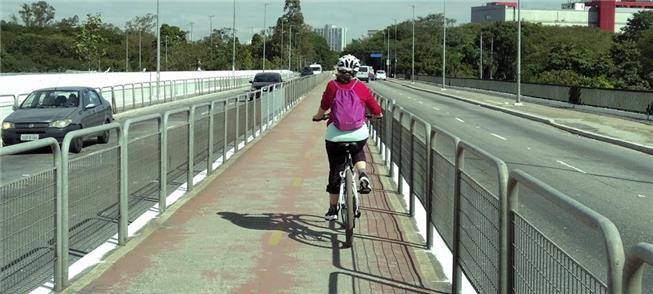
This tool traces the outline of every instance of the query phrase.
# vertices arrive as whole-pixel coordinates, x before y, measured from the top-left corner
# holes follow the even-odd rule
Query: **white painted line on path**
[[[491,135],[505,141],[507,141],[507,140],[506,138],[496,134],[492,133],[491,134]]]
[[[465,121],[457,117],[455,119],[459,121],[464,123]]]
[[[647,196],[642,194],[638,194],[638,197],[641,198],[646,198]]]
[[[566,166],[575,170],[582,173],[586,174],[586,172],[580,169],[575,167],[560,160],[557,160],[558,163],[562,165]]]
[[[425,104],[421,101],[418,101],[419,104]]]
[[[440,111],[441,109],[436,107],[433,107],[431,108],[437,111]]]

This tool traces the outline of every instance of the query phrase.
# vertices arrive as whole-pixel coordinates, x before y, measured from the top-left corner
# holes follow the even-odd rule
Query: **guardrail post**
[[[416,196],[414,192],[415,191],[414,184],[414,154],[415,150],[414,145],[416,137],[415,130],[415,118],[413,114],[409,114],[410,119],[409,122],[409,128],[411,137],[410,142],[410,159],[408,180],[409,186],[408,184],[409,204],[409,215],[413,217],[415,214],[415,208]]]
[[[404,176],[402,172],[402,160],[404,156],[404,155],[401,151],[401,141],[403,137],[403,127],[402,122],[404,114],[403,109],[404,108],[399,107],[399,143],[399,150],[395,150],[395,154],[397,154],[397,161],[398,189],[398,193],[403,196],[403,187],[402,176]]]
[[[167,209],[167,183],[168,161],[168,133],[167,135],[169,117],[169,113],[165,113],[161,122],[159,130],[160,132],[160,175],[159,184],[160,182],[159,201],[159,216]]]
[[[187,178],[187,188],[186,192],[188,193],[192,190],[193,186],[194,170],[194,137],[195,118],[196,106],[192,106],[189,113],[188,118],[188,155]]]
[[[215,105],[216,101],[212,101],[209,106],[209,133],[208,144],[207,167],[207,177],[212,173],[213,159],[212,161],[213,156],[214,128],[215,118],[214,120],[215,109]]]
[[[239,109],[240,95],[236,97],[235,106],[236,111],[235,116],[235,132],[234,153],[238,152],[239,148],[239,116],[240,118]]]
[[[244,141],[247,145],[249,136],[248,137],[249,123],[250,116],[249,113],[249,100],[248,102],[249,97],[247,96],[250,94],[245,94],[245,116]]]
[[[222,164],[226,163],[227,157],[228,136],[228,103],[229,99],[224,100],[224,140],[223,153],[223,157]]]
[[[433,246],[433,227],[432,220],[433,196],[432,177],[434,176],[432,172],[433,170],[432,149],[435,139],[435,132],[432,131],[430,124],[426,124],[425,136],[426,142],[426,169],[424,187],[426,203],[426,245],[427,249],[431,249]]]
[[[256,106],[257,100],[256,96],[254,96],[253,101],[253,135],[252,135],[254,139],[257,138],[257,122],[256,124],[257,118],[257,108]],[[260,102],[263,96],[263,92],[261,92],[261,94],[258,99],[259,103]],[[268,90],[269,92],[269,88],[268,86]]]
[[[460,211],[461,191],[461,178],[462,170],[464,167],[464,150],[458,142],[456,145],[455,170],[454,199],[454,212],[453,237],[453,262],[452,285],[452,294],[460,294],[461,292],[462,272],[459,261],[460,251],[461,215]]]

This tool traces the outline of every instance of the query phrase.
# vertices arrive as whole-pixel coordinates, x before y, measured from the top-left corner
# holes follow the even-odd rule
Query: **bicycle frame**
[[[360,207],[358,191],[354,175],[354,164],[350,154],[347,150],[344,170],[340,172],[341,181],[338,204],[339,206],[344,226],[346,230],[346,240],[345,244],[348,248],[352,245],[353,235],[353,228],[355,227],[356,211],[353,210],[355,206],[357,210]],[[347,183],[350,183],[350,189],[353,201],[349,202],[347,190]],[[346,205],[350,203],[355,203],[355,205]]]

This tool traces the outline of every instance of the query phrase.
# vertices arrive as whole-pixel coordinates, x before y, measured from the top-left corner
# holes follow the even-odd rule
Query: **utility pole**
[[[521,9],[520,0],[517,0],[518,12],[517,16],[518,18],[518,38],[517,61],[517,92],[516,101],[515,105],[521,105],[521,18],[520,11]]]
[[[264,6],[264,23],[263,30],[264,28],[263,37],[263,62],[262,60],[263,68],[263,72],[265,72],[266,64],[266,45],[267,25],[266,21],[267,15],[267,8],[269,4],[270,3],[265,3]]]
[[[279,53],[281,61],[283,62],[284,52],[284,40],[285,42],[284,35],[284,21],[282,18],[281,23],[281,39],[280,46],[281,44],[280,55]]]
[[[193,26],[194,22],[190,22],[190,41],[192,44],[193,40]]]
[[[129,63],[128,46],[128,37],[129,35],[126,29],[125,32],[125,68],[125,72],[128,72],[129,70]]]
[[[156,75],[157,89],[157,99],[161,98],[160,97],[160,62],[161,41],[160,34],[160,25],[159,18],[160,14],[159,7],[159,0],[157,0],[156,28],[157,48],[157,71]]]
[[[292,46],[292,25],[290,25],[289,28],[289,37],[288,54],[288,70],[291,71],[292,53],[291,54]]]
[[[493,52],[494,36],[492,36],[491,41],[491,45],[490,62],[490,72],[489,77],[491,81],[493,78],[493,65],[494,61],[493,56]]]
[[[390,57],[390,28],[387,28],[387,49],[386,68],[386,75],[387,75],[391,74],[389,73],[391,69],[390,66],[391,66]]]
[[[166,34],[165,41],[165,66],[166,70],[169,70],[168,59],[168,37]]]
[[[443,38],[442,51],[443,49],[442,58],[442,90],[446,90],[446,37],[447,33],[446,29],[447,25],[446,14],[446,0],[443,0]]]
[[[483,33],[481,30],[480,37],[480,78],[482,81],[483,77]]]
[[[236,2],[237,1],[233,0],[233,14],[232,33],[232,75],[235,79],[235,47],[236,49],[235,42],[235,29],[236,9]]]
[[[393,77],[397,78],[396,77],[397,69],[397,59],[398,61],[397,54],[397,41],[398,43],[397,36],[397,21],[398,20],[394,19],[395,24],[394,27],[395,42],[394,43],[394,70]]]
[[[210,39],[210,43],[211,49],[210,47],[210,52],[213,53],[213,41],[212,32],[213,34],[212,19],[216,16],[214,15],[209,15],[210,25],[209,35]]]
[[[139,70],[137,71],[142,71],[142,33],[139,29]]]
[[[413,17],[413,21],[412,28],[413,26],[412,35],[412,57],[411,76],[411,83],[414,84],[414,77],[415,57],[415,5],[412,5]]]

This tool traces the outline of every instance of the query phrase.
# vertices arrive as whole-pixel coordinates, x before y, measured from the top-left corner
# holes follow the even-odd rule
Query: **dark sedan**
[[[259,73],[255,75],[254,79],[250,81],[251,85],[251,91],[257,91],[263,89],[268,86],[281,83],[283,82],[282,78],[280,73],[272,72],[265,72],[263,73]],[[260,92],[256,92],[250,96],[250,100],[257,96],[257,99],[260,95]]]
[[[1,137],[5,146],[51,137],[55,139],[61,143],[66,134],[70,131],[102,125],[113,121],[111,104],[103,98],[95,89],[86,87],[60,87],[36,90],[29,95],[13,113],[6,117],[2,124],[2,130]],[[70,151],[77,153],[81,152],[85,137],[72,141]],[[110,131],[97,134],[97,138],[100,143],[108,143]]]

